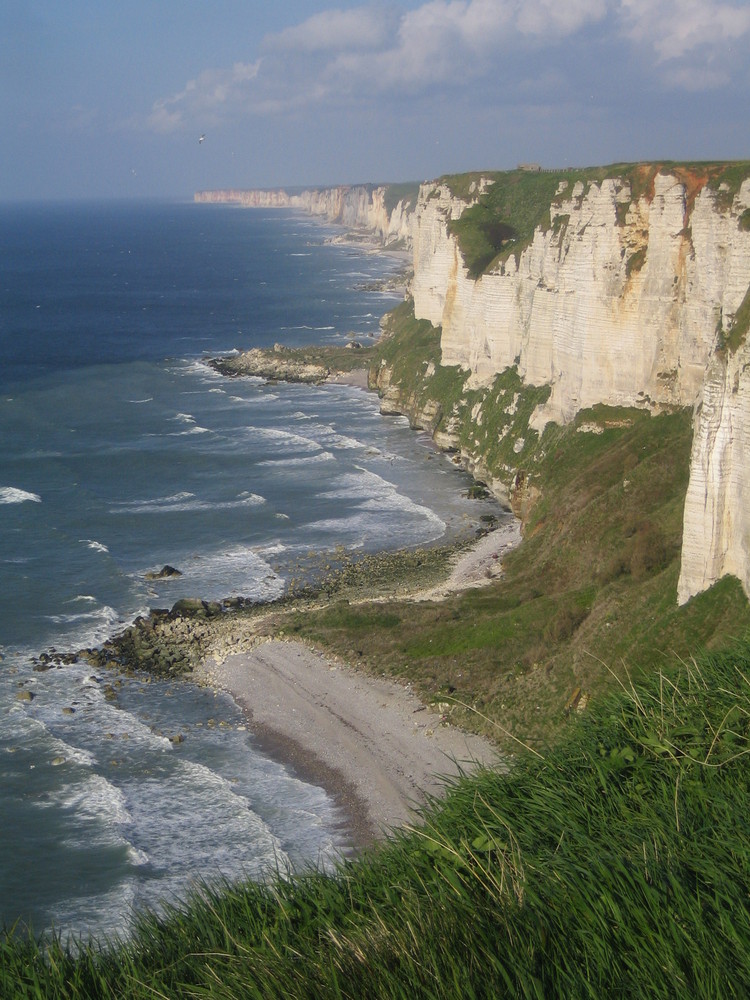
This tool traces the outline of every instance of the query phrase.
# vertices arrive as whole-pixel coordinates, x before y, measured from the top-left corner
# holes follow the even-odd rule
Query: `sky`
[[[554,168],[652,159],[750,159],[750,0],[389,0],[362,4],[345,0],[158,0],[2,0],[0,7],[0,201],[99,198],[191,198],[196,189],[254,188],[418,181],[463,171],[511,169],[523,161]]]

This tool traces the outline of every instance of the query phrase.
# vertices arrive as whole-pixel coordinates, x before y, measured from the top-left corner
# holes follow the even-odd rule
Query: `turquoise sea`
[[[0,206],[0,906],[0,924],[86,935],[126,934],[137,908],[183,899],[194,881],[262,876],[276,866],[331,863],[349,845],[346,823],[327,794],[260,752],[234,703],[188,685],[122,679],[117,703],[104,698],[104,679],[81,664],[36,673],[29,658],[48,649],[71,650],[99,642],[152,607],[168,607],[181,596],[273,598],[282,594],[300,558],[339,547],[368,551],[429,543],[464,529],[484,511],[465,496],[468,480],[400,418],[382,418],[374,395],[346,386],[268,385],[256,379],[224,379],[204,364],[204,357],[255,346],[367,340],[378,335],[380,316],[398,300],[372,286],[401,267],[401,259],[333,238],[341,232],[294,213],[175,203],[99,204]],[[169,562],[183,572],[176,580],[149,582],[145,574]],[[168,740],[175,731],[186,735],[181,745]]]

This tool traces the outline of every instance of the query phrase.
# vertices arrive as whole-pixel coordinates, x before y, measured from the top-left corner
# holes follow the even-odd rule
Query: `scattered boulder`
[[[198,598],[182,598],[174,604],[171,610],[172,617],[178,616],[190,618],[203,618],[214,617],[222,613],[222,606],[220,602],[214,601],[205,601]]]
[[[154,580],[171,579],[182,576],[182,572],[168,564],[165,564],[160,571],[150,571],[145,574],[145,578],[149,580]]]

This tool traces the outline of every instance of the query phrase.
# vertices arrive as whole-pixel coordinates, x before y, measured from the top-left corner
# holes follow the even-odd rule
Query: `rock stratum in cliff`
[[[569,423],[580,410],[600,404],[658,410],[680,407],[694,407],[695,434],[684,520],[684,543],[678,595],[682,603],[728,573],[737,576],[750,596],[750,366],[747,343],[750,277],[750,163],[729,164],[641,164],[582,170],[461,175],[421,185],[418,196],[396,198],[397,188],[352,187],[300,192],[202,192],[195,200],[297,208],[352,228],[370,230],[383,242],[411,241],[415,274],[411,286],[415,317],[441,329],[439,364],[466,372],[465,391],[490,388],[500,373],[513,370],[526,387],[547,387],[528,424],[540,433],[548,422]],[[451,417],[438,421],[436,412],[419,419],[447,441],[451,438]],[[398,408],[398,391],[389,387],[386,369],[378,383],[386,408]],[[482,467],[481,455],[466,455],[470,467]],[[493,481],[493,488],[508,495],[510,484]]]
[[[532,414],[531,427],[541,431],[548,421],[568,423],[580,410],[598,404],[650,408],[695,406],[696,428],[684,522],[684,546],[678,598],[683,602],[728,573],[738,576],[750,595],[750,366],[744,342],[735,353],[721,348],[735,329],[750,283],[750,165],[678,167],[643,166],[526,178],[518,174],[485,177],[479,199],[444,181],[422,186],[412,226],[415,277],[412,285],[415,315],[441,327],[442,364],[459,366],[471,374],[466,386],[489,386],[500,371],[515,367],[525,384],[550,386],[549,398]],[[543,222],[524,235],[513,222],[513,201],[522,202],[534,187],[555,185]],[[477,216],[474,227],[455,224],[471,212]],[[483,231],[491,259],[481,261]],[[478,275],[472,253],[485,265]],[[492,203],[493,187],[505,188]]]

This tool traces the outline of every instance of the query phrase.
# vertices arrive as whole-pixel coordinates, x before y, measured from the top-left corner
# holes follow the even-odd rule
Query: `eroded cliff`
[[[441,185],[422,187],[413,228],[415,277],[413,284],[415,315],[442,327],[443,364],[456,364],[471,371],[471,385],[489,384],[497,372],[515,365],[526,383],[551,385],[550,398],[533,419],[540,430],[548,420],[567,422],[582,408],[601,402],[613,405],[692,405],[700,393],[706,366],[717,341],[717,331],[731,323],[750,284],[750,232],[738,223],[750,204],[750,180],[744,182],[726,207],[726,192],[705,187],[695,194],[675,174],[657,173],[651,190],[634,200],[629,182],[619,176],[592,183],[562,181],[549,211],[549,225],[536,228],[531,243],[517,254],[511,253],[475,280],[471,277],[450,224],[468,205]]]
[[[678,600],[682,603],[728,574],[738,577],[750,597],[750,344],[744,342],[735,353],[721,351],[709,363],[696,414],[689,483],[685,506],[681,570],[678,588]]]
[[[649,408],[697,406],[698,411],[685,516],[683,561],[678,599],[682,602],[728,573],[738,576],[750,595],[750,367],[746,345],[732,354],[721,348],[738,315],[750,283],[750,169],[695,168],[643,166],[592,179],[583,172],[560,176],[546,217],[524,241],[510,225],[499,236],[495,258],[479,275],[473,274],[466,237],[455,224],[478,200],[475,191],[459,196],[447,182],[422,186],[413,224],[414,314],[442,328],[442,363],[468,372],[467,388],[490,387],[498,373],[514,367],[526,385],[550,386],[548,398],[535,410],[529,425],[540,432],[548,421],[566,424],[582,409],[600,404]]]
[[[526,390],[536,402],[525,427],[540,434],[548,422],[567,424],[583,409],[602,404],[656,411],[678,407],[695,408],[695,433],[684,519],[684,543],[678,600],[685,601],[726,574],[737,575],[750,597],[750,371],[746,326],[737,326],[750,286],[750,164],[638,165],[577,171],[464,175],[421,185],[418,191],[394,187],[357,186],[301,191],[218,191],[197,193],[196,200],[259,207],[291,207],[375,236],[386,245],[412,243],[414,271],[411,287],[415,320],[426,320],[441,330],[439,354],[420,375],[427,382],[443,369],[463,372],[451,406],[428,392],[420,403],[418,391],[390,384],[390,365],[385,364],[372,382],[384,396],[385,411],[403,410],[435,436],[437,443],[460,453],[465,465],[487,480],[506,503],[520,496],[517,477],[522,476],[528,443],[518,426],[502,460],[488,465],[486,406],[500,407],[499,435],[508,434]],[[495,398],[498,377],[507,371],[520,381],[508,398]]]

